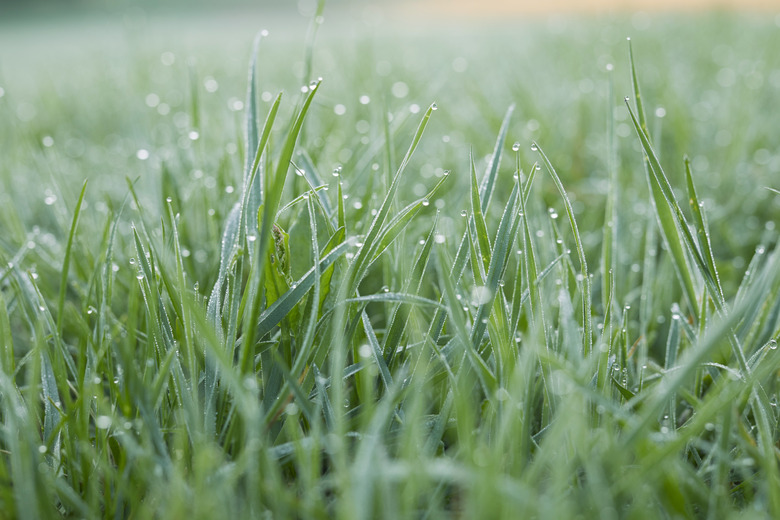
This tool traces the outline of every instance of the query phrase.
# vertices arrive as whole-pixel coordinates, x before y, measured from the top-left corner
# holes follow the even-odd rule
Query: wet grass
[[[0,183],[0,518],[160,518],[164,517],[393,518],[636,518],[780,516],[777,409],[780,318],[780,260],[777,245],[779,167],[774,100],[780,90],[777,26],[770,20],[712,16],[679,20],[656,18],[639,31],[624,19],[548,21],[545,26],[447,36],[442,32],[340,37],[315,23],[292,41],[261,33],[254,47],[237,37],[216,50],[212,44],[131,45],[94,54],[72,75],[68,62],[0,76]],[[634,32],[632,59],[625,37]]]

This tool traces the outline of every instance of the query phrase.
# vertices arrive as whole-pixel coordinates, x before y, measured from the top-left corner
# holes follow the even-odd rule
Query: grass
[[[140,45],[92,56],[82,75],[65,74],[52,63],[28,79],[13,71],[1,77],[0,306],[0,518],[259,518],[534,518],[777,518],[780,514],[777,408],[780,319],[780,271],[776,224],[780,205],[773,108],[780,82],[776,27],[765,20],[714,15],[680,20],[656,18],[627,44],[628,20],[553,21],[545,30],[467,32],[466,43],[439,33],[372,37],[359,46],[312,23],[305,45],[261,34],[251,55],[249,41],[185,49]]]

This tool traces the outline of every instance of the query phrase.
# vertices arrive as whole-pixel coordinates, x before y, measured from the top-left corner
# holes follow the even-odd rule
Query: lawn
[[[260,11],[176,15],[127,10],[122,17],[2,21],[0,32],[0,518],[780,518],[779,384],[780,256],[777,245],[780,204],[780,54],[780,17],[742,14],[624,15],[439,22],[372,10],[353,13],[339,4],[323,15]]]

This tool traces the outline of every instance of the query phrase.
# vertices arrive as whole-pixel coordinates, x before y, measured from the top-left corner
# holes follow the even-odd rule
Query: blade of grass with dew
[[[390,320],[381,348],[383,355],[388,356],[388,364],[392,365],[393,360],[398,351],[402,337],[406,329],[409,318],[409,309],[402,305],[395,305],[390,315]],[[405,279],[401,292],[407,292],[411,289],[417,295],[420,291],[433,247],[439,216],[437,212],[433,225],[420,251],[414,261],[409,277]]]
[[[615,287],[614,278],[617,272],[616,243],[618,232],[617,226],[618,222],[617,205],[620,187],[618,180],[618,155],[615,128],[615,106],[612,101],[614,97],[614,82],[611,72],[612,68],[611,63],[608,67],[608,88],[607,133],[607,167],[609,182],[605,211],[602,242],[601,273],[602,281],[602,307],[606,309],[611,306],[611,302],[606,301],[607,297],[613,297]],[[607,322],[608,314],[605,310],[605,317],[604,328],[612,324]]]
[[[512,104],[508,109],[498,136],[491,161],[480,186],[480,206],[483,211],[487,212],[492,195],[501,155],[511,114],[515,108]],[[473,221],[473,215],[467,223],[467,228],[460,242],[455,258],[453,273],[456,281],[460,279],[469,257],[469,229]],[[431,324],[429,335],[435,344],[443,329],[446,313],[437,312]]]
[[[379,370],[380,376],[386,391],[389,391],[393,383],[393,378],[385,360],[379,342],[366,312],[364,310],[361,314],[361,318],[365,334],[373,356]]]
[[[6,302],[2,292],[0,292],[0,348],[0,372],[7,374],[14,374],[15,370],[14,351],[13,339],[9,317]]]
[[[731,329],[739,320],[742,314],[748,307],[748,303],[742,303],[735,306],[728,315],[722,315],[699,341],[683,355],[674,373],[668,375],[662,386],[653,395],[651,401],[646,403],[641,412],[631,426],[624,442],[630,445],[637,441],[640,437],[647,434],[649,424],[654,421],[661,409],[668,403],[670,398],[695,372],[700,364],[720,345],[724,338],[731,339]],[[778,255],[774,255],[772,261],[760,274],[762,285],[770,284],[778,279],[778,274],[773,270],[777,268]],[[753,286],[750,291],[750,296],[761,296],[761,289]],[[749,368],[743,369],[740,365],[740,370],[743,377],[753,377]]]
[[[287,135],[279,156],[275,173],[267,172],[268,178],[264,181],[265,199],[263,205],[257,216],[260,233],[256,259],[253,269],[258,289],[254,294],[248,316],[244,319],[243,347],[240,364],[241,372],[245,374],[249,372],[255,336],[255,325],[261,313],[261,305],[263,293],[260,289],[264,284],[263,282],[267,252],[271,246],[273,220],[277,214],[292,156],[306,115],[320,84],[318,81],[309,89],[302,106],[295,115],[290,129]]]
[[[248,74],[245,107],[244,136],[245,140],[244,163],[244,189],[245,193],[249,191],[251,186],[248,180],[250,177],[253,169],[253,154],[258,148],[259,139],[258,116],[256,81],[257,56],[260,42],[263,36],[262,31],[255,36],[252,48]],[[259,190],[251,195],[262,195],[262,185]],[[259,206],[262,200],[261,198],[254,202]]]
[[[305,387],[309,385],[305,383],[306,368],[311,360],[311,350],[313,345],[317,320],[321,303],[320,293],[322,282],[321,278],[323,270],[320,264],[320,255],[317,237],[317,230],[316,217],[313,200],[310,196],[307,200],[307,207],[309,216],[311,237],[311,246],[314,258],[313,277],[312,283],[313,291],[308,301],[308,319],[306,329],[301,340],[300,347],[289,373],[283,372],[285,383],[280,393],[284,393],[291,384],[293,374],[303,374],[304,382],[300,383]],[[282,401],[278,399],[266,413],[266,422],[277,414]],[[296,381],[292,391],[303,393]],[[326,267],[324,271],[332,273],[332,267]],[[327,255],[329,251],[326,246],[325,254]],[[313,417],[308,417],[310,422]]]
[[[266,188],[263,184],[263,179],[257,177],[260,166],[281,102],[282,94],[278,93],[266,117],[260,137],[256,142],[254,157],[245,174],[241,205],[241,232],[237,238],[239,245],[243,245],[242,234],[250,235],[250,231],[254,233],[255,223],[250,220],[250,215],[254,218],[263,203],[263,193]],[[249,123],[250,116],[248,112],[247,117],[247,125],[256,127],[256,122]],[[251,255],[254,250],[251,246],[249,250]],[[235,247],[232,243],[227,247]]]
[[[71,257],[71,252],[74,238],[78,224],[81,209],[87,185],[87,179],[83,184],[78,200],[74,209],[74,213],[69,233],[63,261],[60,284],[60,288],[57,306],[57,332],[62,335],[62,319],[64,311],[65,297],[69,269]]]
[[[511,104],[508,108],[501,125],[492,156],[480,186],[481,197],[480,201],[483,212],[487,212],[495,186],[495,181],[500,164],[503,149],[508,129],[512,114],[515,108],[515,104]]]
[[[719,298],[719,293],[714,276],[709,270],[690,231],[686,220],[676,200],[651,144],[647,136],[627,102],[628,110],[636,131],[640,138],[649,166],[648,170],[653,174],[651,176],[663,196],[663,203],[672,216],[672,230],[678,245],[685,245],[708,289],[712,295],[718,311],[723,314],[726,310]],[[734,354],[742,371],[749,371],[744,352],[736,335],[732,333],[728,337]],[[698,313],[699,308],[694,294],[692,309]],[[692,277],[687,280],[692,290],[694,282]],[[662,201],[658,201],[656,208]]]
[[[485,395],[492,395],[496,385],[496,377],[484,360],[475,349],[474,344],[468,330],[467,319],[457,299],[455,289],[449,272],[445,267],[445,253],[437,247],[436,264],[439,281],[442,286],[450,320],[455,330],[456,336],[452,341],[458,341],[464,350],[465,355],[474,371]]]
[[[685,247],[694,260],[694,264],[720,309],[722,309],[722,304],[714,276],[710,271],[704,259],[701,254],[699,246],[692,235],[687,222],[677,201],[668,180],[665,175],[647,135],[641,127],[629,105],[627,104],[628,109],[641,143],[648,162],[653,181],[663,196],[662,200],[655,202],[665,205],[672,217],[673,230],[670,239],[674,238],[680,245]],[[691,308],[698,314],[698,303]],[[692,277],[689,284],[694,288],[694,281]],[[694,297],[694,302],[698,301]]]
[[[578,229],[573,209],[562,183],[553,166],[542,149],[535,143],[537,149],[561,196],[564,203],[573,234],[580,264],[582,278],[581,283],[582,304],[583,342],[583,353],[585,357],[589,357],[592,347],[592,343],[591,288],[591,282],[584,250],[581,237]]]
[[[301,150],[299,158],[302,168],[303,174],[312,189],[325,185],[312,160],[308,153],[304,150]],[[315,192],[324,210],[328,220],[332,225],[336,223],[334,211],[329,198],[322,194],[318,188]]]
[[[482,264],[481,270],[483,271],[488,268],[490,261],[492,250],[484,217],[482,211],[482,207],[476,176],[476,169],[474,161],[473,152],[469,152],[471,190],[471,206],[479,253]],[[489,185],[492,189],[493,181],[492,180]],[[500,157],[495,159],[497,163]]]
[[[651,194],[657,220],[664,242],[673,258],[675,270],[680,281],[687,301],[691,309],[692,314],[698,315],[698,308],[694,281],[690,266],[684,252],[684,246],[680,238],[674,214],[665,198],[663,189],[657,173],[654,174],[649,153],[645,155],[644,167],[647,181]],[[633,52],[633,48],[629,38],[629,58],[634,96],[637,109],[638,121],[632,116],[632,120],[641,139],[648,135],[646,117],[639,86]],[[626,97],[626,104],[630,110]]]
[[[479,305],[474,320],[470,338],[474,349],[478,349],[487,326],[488,319],[495,302],[499,294],[499,283],[507,258],[506,254],[515,238],[510,229],[514,227],[515,220],[519,218],[516,206],[519,192],[519,184],[515,183],[504,209],[495,238],[493,249],[490,253],[489,264],[483,290],[485,294],[479,295]],[[500,334],[493,334],[496,341],[494,354],[498,363],[511,365],[512,355],[508,350],[509,342],[506,336],[508,325],[506,324],[502,306],[500,306],[494,316],[495,323],[498,327]]]
[[[374,248],[376,242],[382,239],[381,232],[384,222],[391,208],[391,205],[400,184],[400,179],[420,141],[432,114],[437,107],[435,103],[428,108],[419,125],[408,150],[392,181],[385,197],[376,215],[370,225],[362,245],[358,249],[353,261],[349,276],[347,280],[347,291],[349,295],[354,294],[363,278],[372,258],[371,252]]]
[[[385,225],[382,228],[378,234],[374,245],[369,252],[371,260],[368,265],[370,266],[396,239],[403,231],[411,221],[421,210],[429,205],[429,201],[446,181],[446,176],[442,178],[426,196],[410,204],[401,210]]]
[[[704,259],[713,279],[717,293],[713,296],[718,298],[720,302],[719,306],[722,307],[725,303],[725,298],[716,266],[712,249],[711,242],[710,232],[705,220],[702,210],[703,204],[699,201],[693,180],[690,161],[686,155],[684,161],[688,193],[691,210],[693,214],[697,232]]]

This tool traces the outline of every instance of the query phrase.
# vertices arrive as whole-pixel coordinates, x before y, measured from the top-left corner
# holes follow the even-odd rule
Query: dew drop
[[[519,142],[515,142],[512,147],[512,150],[516,152],[519,151],[521,146]]]
[[[435,110],[434,111],[438,109],[438,107],[436,103],[435,102],[430,106],[431,110]]]
[[[426,207],[430,205],[430,203],[428,199],[423,199],[422,204],[422,205]]]
[[[462,210],[460,213],[461,217],[466,217],[468,214],[469,213],[465,210]]]
[[[533,143],[531,146],[531,150],[534,151],[538,151],[538,147],[536,143]]]

